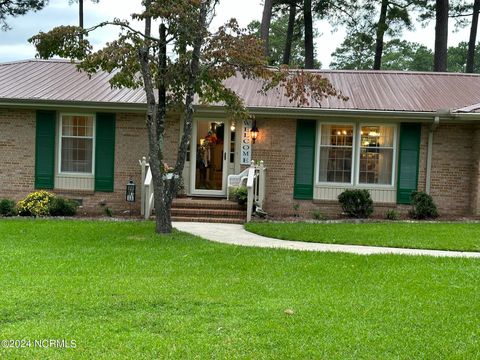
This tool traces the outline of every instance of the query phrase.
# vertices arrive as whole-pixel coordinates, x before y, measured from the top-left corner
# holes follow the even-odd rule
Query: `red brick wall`
[[[140,197],[141,169],[138,161],[144,156],[148,156],[148,142],[144,114],[136,113],[118,113],[116,119],[115,175],[114,188],[114,193],[106,193],[87,191],[54,190],[53,192],[68,198],[82,199],[85,211],[102,212],[102,203],[118,212],[129,210],[129,205],[124,201],[126,183],[131,179],[137,184],[137,201],[132,208],[139,211],[140,203]],[[19,200],[34,190],[35,162],[35,110],[10,110],[0,109],[0,162],[0,198],[6,197]],[[165,152],[166,161],[171,164],[175,161],[179,135],[179,122],[175,119],[168,119],[167,126]]]
[[[20,199],[33,190],[34,184],[35,158],[35,111],[29,110],[16,110],[0,109],[0,197],[7,197],[16,199]]]
[[[469,125],[440,125],[434,133],[431,180],[431,194],[438,207],[440,212],[444,214],[461,215],[467,215],[471,214],[471,199],[473,195],[472,182],[473,171],[475,157],[473,151],[474,141],[474,127]]]

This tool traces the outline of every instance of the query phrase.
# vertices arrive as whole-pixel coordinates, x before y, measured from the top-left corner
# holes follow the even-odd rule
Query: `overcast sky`
[[[74,4],[70,6],[68,0],[50,0],[50,4],[43,10],[39,12],[7,20],[13,29],[6,32],[0,32],[0,62],[34,58],[35,54],[33,46],[28,43],[27,39],[40,31],[47,31],[55,26],[71,24],[75,26],[78,22],[78,5]],[[99,4],[94,4],[89,1],[85,0],[85,27],[90,26],[104,20],[110,20],[114,18],[129,19],[130,14],[140,9],[141,0],[100,0]],[[221,0],[217,12],[217,16],[212,26],[217,27],[230,18],[236,17],[241,25],[245,26],[253,20],[261,19],[262,9],[261,0]],[[331,54],[342,41],[345,35],[343,30],[332,33],[329,25],[325,21],[316,24],[321,36],[316,41],[316,47],[319,59],[322,63],[324,68],[328,68],[331,58]],[[434,42],[434,28],[433,24],[424,29],[417,26],[417,31],[404,34],[405,39],[422,43],[433,49]],[[90,37],[90,41],[98,48],[106,42],[115,38],[118,33],[118,29],[110,28],[97,31]],[[449,45],[455,45],[460,41],[466,41],[468,37],[468,28],[458,32],[451,32],[449,36]]]

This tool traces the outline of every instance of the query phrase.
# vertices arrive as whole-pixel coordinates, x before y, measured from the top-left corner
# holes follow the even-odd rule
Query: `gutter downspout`
[[[430,194],[431,186],[431,177],[432,165],[433,143],[433,138],[434,132],[438,127],[440,123],[440,115],[436,115],[433,122],[430,127],[428,141],[427,153],[426,176],[426,188],[425,190],[427,194]]]

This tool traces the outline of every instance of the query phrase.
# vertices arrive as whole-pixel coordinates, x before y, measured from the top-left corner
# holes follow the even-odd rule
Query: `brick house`
[[[412,191],[417,189],[431,193],[442,214],[480,216],[480,75],[460,74],[321,70],[322,74],[350,99],[345,102],[332,97],[319,104],[313,102],[307,107],[296,107],[277,89],[265,96],[257,94],[262,83],[239,78],[229,79],[227,84],[242,96],[255,119],[259,132],[255,143],[251,143],[249,131],[251,123],[242,124],[231,121],[220,106],[197,106],[192,141],[184,176],[186,193],[190,197],[224,198],[227,192],[226,181],[228,175],[241,172],[251,160],[263,160],[267,169],[265,210],[273,215],[290,215],[295,203],[306,216],[316,208],[325,213],[338,214],[337,195],[346,188],[362,188],[370,191],[378,211],[393,208],[403,209]],[[137,184],[141,183],[139,160],[149,152],[144,121],[145,101],[143,90],[111,89],[108,81],[111,75],[99,73],[89,78],[69,62],[32,60],[0,64],[0,198],[8,197],[17,200],[36,189],[48,189],[63,196],[81,200],[85,209],[99,211],[101,203],[119,211],[129,208],[125,201],[125,185],[131,179]],[[171,114],[168,120],[165,149],[167,163],[174,163],[182,126],[180,115]]]

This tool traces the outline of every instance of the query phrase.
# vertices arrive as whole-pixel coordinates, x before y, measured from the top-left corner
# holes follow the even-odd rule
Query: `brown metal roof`
[[[402,72],[386,71],[348,71],[318,70],[317,72],[329,79],[334,87],[350,98],[347,102],[334,98],[324,99],[321,104],[311,101],[309,108],[353,110],[373,110],[407,112],[434,112],[440,109],[451,109],[460,112],[474,112],[480,108],[480,76],[471,74]],[[112,75],[104,72],[99,72],[90,78],[85,74],[77,71],[75,64],[61,60],[30,60],[0,64],[0,101],[45,102],[77,102],[82,103],[140,105],[146,104],[143,89],[132,90],[128,89],[112,89],[108,81]],[[245,101],[246,106],[253,108],[287,108],[297,107],[285,97],[282,89],[274,89],[266,96],[259,94],[262,82],[235,77],[227,80],[226,85],[237,92]]]

